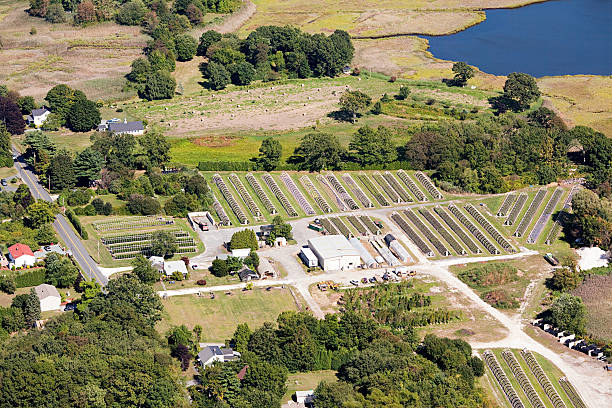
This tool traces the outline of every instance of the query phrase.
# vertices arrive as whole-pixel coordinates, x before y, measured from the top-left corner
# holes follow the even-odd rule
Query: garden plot
[[[172,218],[155,215],[156,216],[141,216],[129,217],[113,218],[102,221],[93,222],[92,224],[96,231],[105,232],[140,229],[161,226],[174,225],[174,221]]]
[[[419,209],[420,214],[424,217],[433,228],[437,232],[442,235],[446,242],[454,249],[457,254],[462,255],[466,255],[467,253],[463,247],[459,243],[428,209],[424,208]]]
[[[383,173],[383,177],[400,197],[402,202],[413,202],[413,199],[400,184],[392,173],[388,171]]]
[[[309,177],[306,175],[300,176],[300,182],[308,193],[309,193],[321,210],[325,213],[329,213],[334,212],[332,208],[328,203]]]
[[[291,217],[297,217],[298,214],[286,196],[273,178],[271,174],[266,173],[261,176],[264,182],[276,197],[279,201],[287,213]]]
[[[279,176],[291,194],[305,213],[307,215],[314,215],[316,212],[299,189],[293,180],[288,173],[284,172]]]
[[[532,244],[536,242],[545,226],[550,219],[560,199],[564,192],[564,190],[560,188],[556,188],[545,207],[544,210],[538,219],[527,239],[528,243]]]
[[[237,174],[233,173],[229,175],[229,179],[232,184],[251,213],[255,218],[262,218],[262,213],[250,195],[240,179]]]
[[[445,222],[462,241],[469,249],[473,254],[479,254],[483,252],[478,246],[468,235],[460,226],[450,214],[443,208],[438,206],[433,209],[439,217]]]
[[[216,197],[213,192],[213,208],[215,211],[220,220],[220,224],[224,226],[228,226],[232,224],[231,223],[230,219],[222,206]]]
[[[325,231],[332,235],[335,235],[339,233],[337,229],[328,218],[321,218],[321,223]]]
[[[349,228],[346,225],[342,220],[341,218],[337,217],[330,217],[329,219],[333,224],[339,232],[339,233],[343,235],[347,238],[351,238],[353,235]]]
[[[521,355],[525,361],[545,393],[552,403],[555,408],[566,408],[566,405],[563,401],[550,381],[548,377],[540,365],[531,352],[527,350],[521,351]]]
[[[356,183],[352,177],[349,173],[345,173],[341,176],[343,181],[347,184],[349,188],[362,204],[366,208],[370,208],[375,207],[370,200]]]
[[[515,252],[515,250],[512,246],[492,224],[471,204],[467,204],[464,208],[485,230],[505,251],[510,252]]]
[[[133,258],[140,254],[147,256],[151,255],[152,240],[153,232],[145,232],[141,233],[136,233],[102,237],[100,239],[114,259],[120,260]],[[178,229],[166,230],[174,236],[178,249],[175,253],[182,254],[197,252],[197,245],[193,238],[185,231]]]
[[[244,212],[236,200],[228,187],[224,181],[219,174],[215,174],[212,179],[212,180],[219,189],[222,195],[225,199],[236,216],[240,224],[244,225],[250,223]]]
[[[371,233],[376,235],[380,234],[380,230],[376,225],[371,219],[369,216],[359,216],[359,218],[364,225],[369,231]]]
[[[443,199],[443,196],[439,190],[435,186],[429,177],[422,172],[418,171],[413,174],[417,179],[425,188],[432,196],[435,199],[439,200]]]
[[[517,199],[509,214],[507,219],[505,220],[504,225],[509,226],[514,225],[517,220],[520,213],[528,198],[528,195],[522,192]]]
[[[395,212],[391,215],[391,218],[404,232],[407,236],[419,249],[423,254],[429,257],[433,257],[435,255],[429,246],[415,231],[399,213]]]
[[[389,200],[383,195],[378,188],[378,187],[373,184],[368,176],[364,173],[359,173],[358,178],[366,188],[375,198],[381,206],[389,206],[390,204]]]
[[[558,214],[554,221],[553,225],[548,234],[545,241],[545,245],[551,245],[557,238],[563,227],[567,221],[569,214],[571,210],[571,204],[573,195],[577,189],[574,186],[567,197],[561,210]]]
[[[459,208],[452,204],[448,206],[450,212],[454,215],[487,250],[492,254],[498,255],[500,252],[486,236],[481,232],[479,228],[474,225],[459,209]]]
[[[376,182],[383,190],[393,203],[398,204],[405,202],[382,175],[378,172],[376,172],[371,175]]]
[[[412,210],[405,210],[404,213],[406,216],[416,227],[433,245],[438,251],[441,255],[446,256],[452,255],[447,248],[438,238],[421,220]]]
[[[507,194],[503,202],[496,215],[499,217],[505,217],[512,206],[516,201],[519,195],[515,194]]]
[[[272,215],[274,215],[278,213],[277,209],[264,191],[259,182],[251,172],[245,175],[247,181],[257,196],[261,201],[268,212]]]
[[[428,201],[426,195],[420,190],[416,184],[408,175],[404,170],[401,169],[397,171],[397,176],[401,179],[418,201]]]
[[[483,353],[484,360],[508,400],[513,408],[523,408],[525,407],[511,383],[505,372],[503,370],[492,351],[488,350]]]
[[[346,190],[334,174],[330,172],[325,177],[329,184],[331,189],[335,192],[340,199],[345,203],[349,210],[355,210],[360,209],[358,205],[352,197]]]

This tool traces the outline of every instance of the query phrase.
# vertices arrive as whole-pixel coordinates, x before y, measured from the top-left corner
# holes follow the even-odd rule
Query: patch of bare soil
[[[587,329],[589,333],[600,339],[610,341],[612,338],[612,275],[604,276],[594,275],[586,278],[582,285],[572,292],[573,295],[581,297],[586,306],[588,315]]]

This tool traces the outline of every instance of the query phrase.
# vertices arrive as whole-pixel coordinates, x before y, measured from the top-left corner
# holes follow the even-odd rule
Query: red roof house
[[[35,256],[30,247],[24,244],[18,243],[13,245],[8,248],[9,256],[11,263],[16,267],[33,266],[35,262]]]

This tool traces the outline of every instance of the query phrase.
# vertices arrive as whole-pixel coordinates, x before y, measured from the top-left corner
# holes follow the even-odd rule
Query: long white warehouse
[[[343,235],[327,235],[313,238],[308,241],[308,245],[318,259],[322,269],[326,271],[354,269],[361,264],[360,254]]]

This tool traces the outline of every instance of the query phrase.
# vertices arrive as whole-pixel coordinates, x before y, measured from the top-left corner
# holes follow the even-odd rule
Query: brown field
[[[595,275],[585,279],[582,285],[573,291],[572,294],[581,297],[586,306],[588,313],[587,332],[595,337],[606,341],[612,341],[612,299],[609,297],[612,292],[612,275],[605,276]]]
[[[29,16],[24,10],[29,6],[27,1],[0,0],[0,28],[0,36],[3,46],[0,56],[0,80],[10,88],[17,90],[22,94],[41,99],[51,87],[60,83],[64,83],[82,90],[91,98],[108,100],[125,99],[126,95],[121,92],[124,82],[123,76],[129,71],[131,62],[139,55],[146,42],[146,38],[137,27],[122,26],[112,23],[97,24],[83,28],[65,24],[52,25],[42,19]],[[36,34],[30,35],[31,28],[36,28]]]

